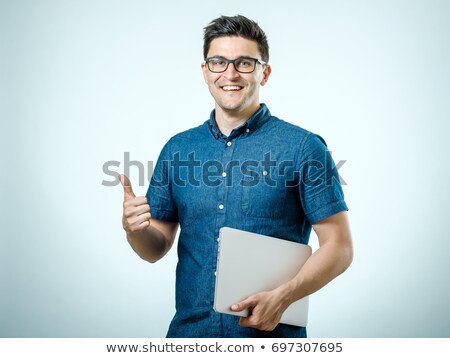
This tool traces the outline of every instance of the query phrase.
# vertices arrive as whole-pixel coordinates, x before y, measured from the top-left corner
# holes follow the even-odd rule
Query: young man
[[[352,242],[343,194],[333,162],[324,142],[319,136],[272,116],[267,106],[259,103],[259,90],[269,79],[271,72],[267,39],[264,33],[256,23],[242,16],[228,17],[223,16],[214,20],[205,28],[203,76],[215,101],[215,108],[206,122],[202,125],[174,136],[163,148],[152,178],[146,197],[134,197],[128,177],[120,177],[125,191],[123,223],[130,246],[146,261],[155,262],[164,256],[172,246],[179,224],[178,261],[176,272],[176,313],[167,332],[167,337],[306,337],[306,328],[278,324],[282,314],[291,303],[318,290],[347,269],[353,259]],[[317,234],[320,246],[292,280],[271,291],[259,293],[233,305],[231,310],[240,311],[249,308],[250,316],[243,318],[215,313],[213,309],[215,274],[219,228],[226,226],[307,244],[312,227]]]

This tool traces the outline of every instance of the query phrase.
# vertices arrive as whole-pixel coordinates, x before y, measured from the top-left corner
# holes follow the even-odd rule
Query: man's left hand
[[[279,288],[271,291],[263,292],[253,295],[242,301],[231,306],[231,311],[239,312],[248,309],[249,313],[248,317],[241,317],[239,323],[242,326],[255,328],[264,331],[272,331],[279,323],[282,315],[289,305],[288,301],[280,291]]]

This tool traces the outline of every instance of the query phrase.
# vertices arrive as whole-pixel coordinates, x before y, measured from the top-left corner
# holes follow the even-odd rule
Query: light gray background
[[[119,160],[123,171],[124,152],[140,162],[155,161],[164,143],[176,133],[206,121],[214,103],[201,76],[202,46],[202,27],[217,16],[242,14],[257,20],[269,36],[273,74],[261,97],[275,115],[324,136],[336,161],[347,160],[340,172],[348,184],[344,189],[350,211],[355,247],[355,262],[345,274],[311,297],[309,333],[310,337],[450,337],[449,221],[449,160],[450,2],[442,0],[404,1],[347,0],[339,1],[106,1],[0,1],[1,180],[0,335],[6,337],[163,337],[174,311],[174,290],[175,250],[154,266],[140,260],[128,246],[121,225],[122,188],[102,186],[102,180],[112,180],[102,172],[103,162]],[[135,167],[130,173],[136,194],[145,195],[148,178],[139,184],[139,173]],[[317,249],[317,237],[311,237],[311,245]]]

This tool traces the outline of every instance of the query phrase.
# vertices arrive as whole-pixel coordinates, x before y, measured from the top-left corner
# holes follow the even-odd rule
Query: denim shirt
[[[302,243],[307,245],[313,223],[347,209],[336,168],[323,139],[313,133],[272,116],[266,105],[261,104],[259,110],[241,126],[233,130],[228,137],[221,133],[216,124],[214,111],[204,124],[174,136],[163,148],[154,171],[147,194],[153,218],[164,221],[180,223],[180,234],[178,240],[178,262],[176,270],[176,313],[169,327],[167,337],[306,337],[306,328],[279,324],[274,331],[266,332],[238,325],[239,317],[216,313],[213,308],[219,229],[226,226]]]

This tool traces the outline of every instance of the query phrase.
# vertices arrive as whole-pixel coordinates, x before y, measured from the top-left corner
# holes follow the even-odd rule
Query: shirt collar
[[[217,126],[215,119],[215,110],[212,110],[210,116],[209,120],[207,121],[211,134],[217,139],[231,139],[245,133],[249,134],[255,131],[263,125],[270,119],[271,115],[270,111],[264,103],[262,103],[257,111],[244,123],[240,127],[236,128],[230,133],[229,137],[227,137],[221,132]]]

